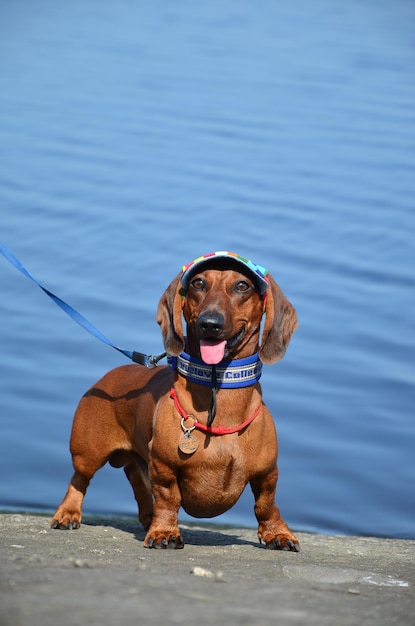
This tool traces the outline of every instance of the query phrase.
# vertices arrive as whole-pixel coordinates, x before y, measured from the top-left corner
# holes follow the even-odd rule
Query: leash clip
[[[132,354],[132,360],[137,363],[145,366],[150,369],[157,367],[159,361],[165,357],[166,353],[157,356],[151,355],[147,355],[139,352],[133,351]]]

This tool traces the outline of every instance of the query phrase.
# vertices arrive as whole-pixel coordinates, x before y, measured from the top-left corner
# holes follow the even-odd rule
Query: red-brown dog
[[[109,372],[83,396],[75,413],[70,446],[75,471],[66,494],[51,523],[53,528],[72,529],[80,526],[82,503],[89,483],[95,472],[107,462],[116,467],[123,467],[133,489],[139,510],[139,519],[147,531],[144,544],[148,548],[182,548],[184,544],[177,524],[180,506],[193,517],[212,517],[223,513],[235,504],[248,482],[254,494],[259,539],[270,549],[299,550],[298,541],[281,517],[275,502],[277,478],[277,437],[272,417],[262,400],[260,383],[261,362],[269,364],[282,358],[297,324],[295,310],[266,270],[232,253],[218,252],[200,258],[183,268],[161,297],[157,314],[170,364],[151,369],[136,364],[119,367]],[[260,327],[264,310],[266,315],[260,342]],[[187,338],[183,333],[182,313],[187,325]]]

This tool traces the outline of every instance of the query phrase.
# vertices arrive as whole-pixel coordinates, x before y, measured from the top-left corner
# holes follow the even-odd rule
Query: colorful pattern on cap
[[[182,271],[181,283],[186,290],[187,287],[191,276],[192,276],[197,265],[206,261],[216,258],[224,257],[233,259],[238,262],[243,264],[247,268],[255,275],[261,294],[264,294],[269,285],[269,281],[267,277],[268,271],[262,266],[256,264],[242,256],[232,252],[226,251],[218,251],[200,256],[189,263],[183,266]]]

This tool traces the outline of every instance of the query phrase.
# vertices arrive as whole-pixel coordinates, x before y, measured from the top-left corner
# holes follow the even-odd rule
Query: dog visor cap
[[[265,268],[233,252],[221,251],[217,251],[199,257],[187,264],[183,266],[182,270],[181,283],[184,289],[187,290],[192,276],[203,267],[215,262],[217,259],[224,258],[232,260],[237,267],[239,265],[246,270],[248,269],[250,275],[260,291],[261,295],[265,293],[269,285],[269,281],[267,277],[268,272]]]

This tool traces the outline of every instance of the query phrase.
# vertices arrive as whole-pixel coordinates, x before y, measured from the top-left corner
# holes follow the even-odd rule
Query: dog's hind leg
[[[81,522],[83,500],[90,481],[98,470],[114,457],[114,466],[122,466],[131,459],[130,444],[123,429],[118,425],[111,404],[98,399],[91,394],[85,395],[78,406],[73,423],[70,446],[73,465],[75,471],[64,498],[55,513],[51,522],[51,528],[68,529],[78,529]],[[127,455],[125,462],[118,464],[119,454]]]
[[[146,531],[150,527],[153,516],[153,499],[150,482],[148,476],[146,463],[139,455],[135,454],[133,458],[124,468],[124,471],[132,487],[138,507],[138,518]]]
[[[91,478],[86,476],[76,470],[72,478],[64,498],[55,513],[50,523],[51,528],[66,529],[77,529],[80,525],[82,517],[82,503]]]
[[[76,529],[80,527],[82,516],[82,506],[85,494],[91,480],[95,474],[110,458],[110,453],[91,448],[80,453],[72,453],[73,466],[75,470],[65,495],[61,503],[56,511],[50,524],[52,528],[63,529]]]

